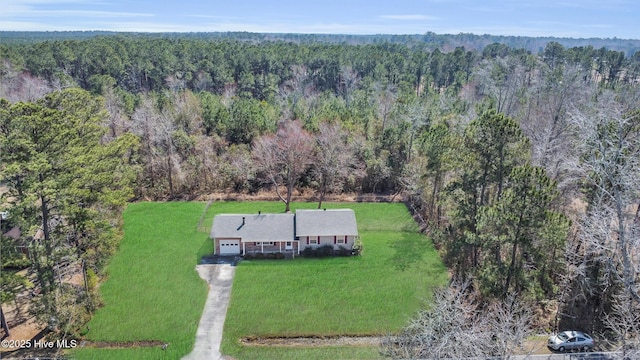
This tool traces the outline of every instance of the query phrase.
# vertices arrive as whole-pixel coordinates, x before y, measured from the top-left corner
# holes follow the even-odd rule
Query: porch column
[[[277,242],[279,243],[279,252],[282,253],[282,241]]]
[[[240,242],[242,242],[243,250],[242,254],[245,255],[246,253],[246,243],[242,241]]]
[[[261,253],[264,253],[264,242],[261,242]]]

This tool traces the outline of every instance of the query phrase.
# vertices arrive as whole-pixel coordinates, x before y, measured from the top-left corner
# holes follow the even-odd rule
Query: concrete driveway
[[[191,353],[182,358],[185,360],[216,359],[224,359],[220,351],[220,346],[222,338],[223,328],[229,301],[235,270],[235,260],[231,259],[227,260],[223,259],[217,261],[217,263],[197,265],[196,270],[200,276],[209,283],[209,291],[201,319],[197,330],[194,348]]]

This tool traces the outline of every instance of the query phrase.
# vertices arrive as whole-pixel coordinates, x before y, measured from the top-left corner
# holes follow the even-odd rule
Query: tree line
[[[23,44],[61,40],[83,40],[103,36],[111,36],[122,35],[151,38],[179,38],[183,39],[212,41],[223,40],[236,40],[244,42],[262,43],[267,42],[285,42],[299,44],[315,44],[319,43],[330,44],[365,45],[387,43],[403,45],[408,47],[425,46],[431,51],[437,48],[447,52],[459,47],[479,51],[492,44],[500,44],[510,48],[524,49],[533,53],[541,52],[549,42],[556,42],[567,48],[590,46],[596,48],[604,48],[621,52],[629,57],[635,54],[640,48],[640,40],[632,39],[606,38],[569,38],[547,37],[507,36],[486,34],[478,35],[470,33],[448,34],[437,34],[433,32],[427,32],[423,34],[386,34],[364,35],[336,34],[267,33],[243,32],[203,32],[181,33],[170,32],[160,33],[130,33],[107,31],[48,31],[44,32],[24,31],[0,31],[0,36],[5,44]]]
[[[99,102],[105,111],[94,117],[104,131],[79,142],[72,158],[95,146],[123,167],[99,169],[130,185],[132,197],[119,193],[116,199],[181,199],[219,191],[247,193],[270,189],[288,206],[294,192],[313,190],[320,205],[326,193],[402,193],[410,207],[423,219],[433,240],[457,279],[464,279],[464,294],[488,301],[517,301],[556,315],[539,321],[542,328],[578,328],[638,348],[638,323],[633,320],[640,303],[638,167],[640,57],[591,46],[568,48],[552,41],[538,54],[496,43],[477,51],[458,47],[449,51],[390,43],[359,45],[317,43],[263,42],[115,35],[81,40],[61,40],[0,46],[3,76],[0,96],[6,99],[2,116],[2,180],[17,204],[13,211],[29,219],[32,229],[47,223],[49,198],[32,197],[21,179],[36,176],[39,162],[23,156],[25,147],[6,152],[33,117],[55,120],[60,106],[49,109],[54,97],[78,97],[65,103],[81,115],[86,111],[81,104]],[[59,187],[76,187],[80,197],[109,186],[86,175],[86,166],[69,159],[71,170]],[[99,275],[103,268],[90,258],[111,250],[106,238],[86,248],[73,245],[73,227],[65,221],[59,233]],[[104,199],[82,200],[92,211],[76,209],[61,196],[64,206],[54,207],[63,219],[96,219]],[[34,181],[34,194],[47,194],[44,180]],[[495,313],[505,309],[498,306],[479,310]],[[421,349],[403,349],[414,354],[422,354]],[[415,346],[413,341],[390,342]]]

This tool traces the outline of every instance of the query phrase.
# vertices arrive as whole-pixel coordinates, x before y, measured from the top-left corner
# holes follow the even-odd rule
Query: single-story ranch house
[[[315,248],[326,245],[332,245],[336,250],[342,247],[352,251],[355,241],[359,238],[355,215],[352,209],[332,209],[330,210],[296,210],[295,214],[290,213],[274,214],[223,214],[215,216],[210,235],[214,242],[214,254],[221,255],[234,255],[258,253],[290,252],[298,254],[307,247]]]

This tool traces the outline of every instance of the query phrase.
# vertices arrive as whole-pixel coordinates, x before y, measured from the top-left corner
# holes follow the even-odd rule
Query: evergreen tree
[[[129,162],[131,152],[137,144],[136,138],[129,133],[109,142],[102,141],[106,130],[101,124],[106,116],[102,99],[77,88],[51,93],[36,103],[19,103],[3,106],[0,127],[0,180],[7,184],[12,201],[11,215],[27,236],[33,236],[30,250],[37,279],[38,295],[32,308],[39,321],[58,331],[72,331],[94,305],[85,293],[77,294],[77,290],[62,283],[55,274],[59,263],[81,261],[98,272],[116,248],[120,237],[119,225],[121,208],[132,195],[133,172]]]

